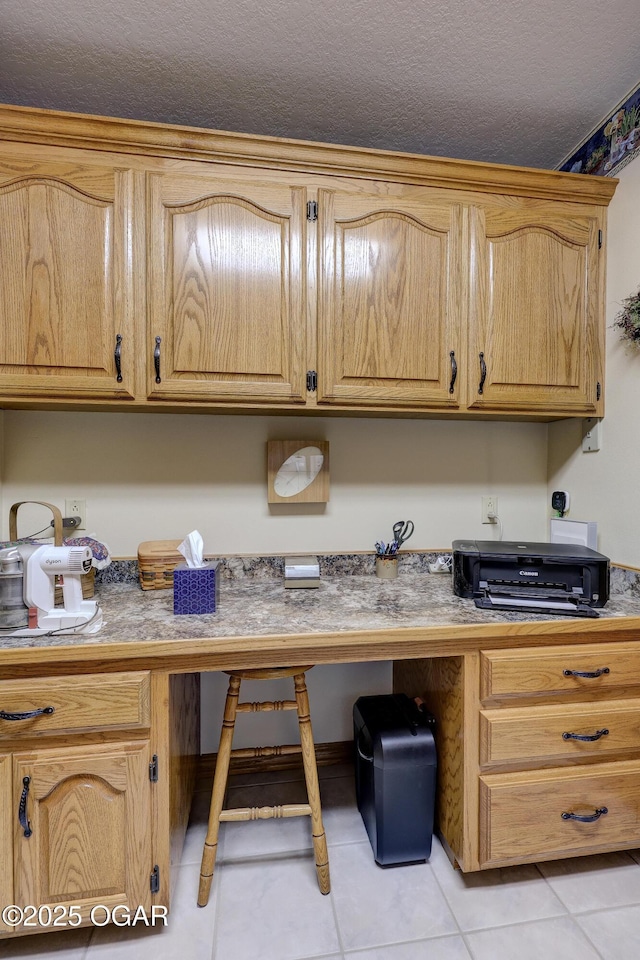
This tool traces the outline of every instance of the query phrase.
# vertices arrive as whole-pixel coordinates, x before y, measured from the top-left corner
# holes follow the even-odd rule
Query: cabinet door
[[[148,174],[148,202],[151,239],[148,264],[149,318],[148,330],[149,398],[278,404],[304,401],[306,365],[305,259],[303,253],[305,237],[306,192],[304,187],[292,187],[285,181],[240,181],[201,175]]]
[[[318,402],[396,407],[411,406],[457,407],[458,403],[457,365],[460,361],[459,336],[462,308],[466,309],[466,275],[461,262],[463,218],[462,207],[425,188],[380,184],[378,193],[372,184],[356,190],[321,190],[319,194],[319,290],[318,323],[319,347]]]
[[[0,861],[0,908],[14,903],[13,892],[12,858],[13,836],[11,813],[12,809],[12,782],[11,757],[3,754],[0,758],[0,847],[2,854]],[[0,934],[12,929],[5,924],[0,915]]]
[[[600,412],[602,331],[599,283],[601,269],[598,242],[599,218],[574,212],[569,204],[528,206],[515,200],[511,206],[472,209],[472,278],[468,385],[468,405],[473,409],[515,410],[557,413]]]
[[[52,397],[128,399],[134,395],[134,373],[132,323],[132,255],[130,238],[132,172],[74,159],[72,150],[68,161],[49,161],[35,146],[33,160],[11,157],[8,145],[0,156],[0,397]],[[118,381],[115,356],[119,336],[122,378]]]
[[[147,741],[46,750],[13,755],[13,809],[15,813],[14,856],[15,903],[20,904],[78,906],[85,920],[95,904],[111,908],[120,903],[134,909],[139,905],[150,907],[151,842],[149,760]],[[18,812],[21,799],[27,823],[19,823]]]

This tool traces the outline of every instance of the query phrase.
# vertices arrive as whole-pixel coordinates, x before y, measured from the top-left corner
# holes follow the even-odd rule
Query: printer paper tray
[[[475,606],[482,609],[499,610],[505,610],[515,612],[549,614],[595,618],[600,616],[595,609],[584,604],[578,605],[569,601],[551,600],[546,600],[542,598],[530,599],[518,596],[513,598],[502,595],[495,597],[488,595],[475,599]]]

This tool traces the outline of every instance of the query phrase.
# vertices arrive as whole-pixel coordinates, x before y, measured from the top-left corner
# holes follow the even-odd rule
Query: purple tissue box
[[[217,606],[218,592],[217,561],[199,568],[190,568],[182,563],[174,569],[174,615],[215,613]]]

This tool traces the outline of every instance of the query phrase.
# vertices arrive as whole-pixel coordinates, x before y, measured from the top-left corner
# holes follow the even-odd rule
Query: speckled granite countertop
[[[103,610],[104,623],[98,634],[0,638],[0,651],[33,648],[138,642],[227,639],[237,637],[282,637],[321,634],[340,634],[352,631],[381,631],[459,626],[524,624],[542,621],[560,620],[578,632],[595,621],[572,617],[561,617],[479,610],[472,601],[453,596],[450,574],[401,573],[397,580],[383,580],[371,575],[324,577],[317,589],[285,589],[281,579],[223,579],[220,585],[218,610],[215,614],[178,616],[173,615],[173,594],[172,590],[144,591],[135,583],[101,584],[95,594]],[[636,578],[621,574],[612,578],[612,597],[600,614],[600,621],[624,617],[637,617],[640,634],[640,591]]]

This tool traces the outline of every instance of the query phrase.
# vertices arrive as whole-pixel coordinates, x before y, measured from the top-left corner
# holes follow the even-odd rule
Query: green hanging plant
[[[640,291],[622,301],[623,308],[616,316],[614,320],[613,325],[621,330],[621,338],[640,345]]]

